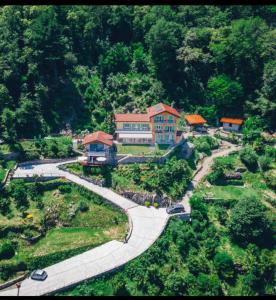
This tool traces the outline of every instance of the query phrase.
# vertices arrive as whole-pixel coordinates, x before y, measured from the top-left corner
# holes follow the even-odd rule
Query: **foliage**
[[[258,157],[255,151],[249,146],[248,146],[244,148],[240,151],[240,158],[241,160],[246,166],[250,171],[256,171],[256,170],[258,166],[257,161]]]
[[[269,241],[271,232],[270,231],[270,222],[266,214],[266,209],[260,201],[253,197],[249,197],[244,199],[239,200],[237,204],[234,206],[227,224],[227,227],[232,238],[235,242],[241,245],[246,245],[251,242],[258,243],[262,240],[263,241]],[[263,239],[265,235],[268,239]]]
[[[176,108],[194,112],[201,112],[211,124],[215,124],[215,114],[224,114],[254,116],[262,116],[268,129],[275,129],[275,44],[275,30],[273,26],[273,9],[269,6],[187,6],[183,5],[149,6],[61,6],[47,5],[42,7],[36,6],[23,6],[1,7],[0,14],[0,59],[2,68],[0,74],[0,99],[1,137],[12,146],[20,138],[43,137],[50,133],[56,133],[68,126],[75,130],[103,130],[113,133],[112,114],[116,112],[145,112],[146,107],[161,101],[169,104],[173,102]],[[56,151],[54,143],[50,148],[53,155]]]
[[[218,76],[210,78],[208,82],[208,96],[214,103],[218,110],[218,113],[222,116],[231,113],[230,109],[238,110],[235,108],[240,102],[242,95],[243,97],[243,92],[242,85],[238,82],[233,80],[228,76],[224,74]]]
[[[6,242],[0,246],[0,259],[8,259],[12,258],[15,254],[15,251],[13,247],[10,242]]]
[[[218,141],[217,139],[210,136],[199,136],[201,137],[197,137],[191,138],[192,143],[195,145],[195,149],[200,152],[204,153],[207,155],[211,155],[211,150],[217,149],[219,145]]]
[[[271,163],[272,163],[272,159],[268,156],[264,155],[265,156],[260,156],[258,162],[259,160],[259,164],[262,171],[265,172],[265,171],[269,170]]]
[[[229,279],[233,278],[234,274],[234,264],[232,259],[230,255],[224,252],[219,252],[215,255],[214,260],[214,264],[216,268],[218,271],[219,275],[223,277],[224,278]]]

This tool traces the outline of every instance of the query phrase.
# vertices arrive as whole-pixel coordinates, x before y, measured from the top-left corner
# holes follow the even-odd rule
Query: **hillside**
[[[113,131],[111,117],[113,112],[144,112],[145,108],[161,101],[173,105],[180,110],[202,113],[210,124],[214,124],[221,116],[246,117],[254,114],[262,118],[262,127],[275,130],[275,101],[276,93],[275,42],[276,32],[273,26],[276,10],[275,6],[203,6],[116,6],[100,6],[1,6],[0,11],[0,115],[1,122],[0,138],[11,144],[18,138],[32,138],[58,132],[69,124],[74,131],[87,129]]]

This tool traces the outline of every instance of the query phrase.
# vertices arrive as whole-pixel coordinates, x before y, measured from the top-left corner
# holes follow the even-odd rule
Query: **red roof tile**
[[[153,117],[154,116],[164,112],[167,112],[177,117],[180,117],[180,115],[176,109],[163,103],[159,103],[155,105],[148,108],[147,110],[149,117]]]
[[[129,113],[131,114],[115,114],[115,122],[149,122],[149,118],[148,114],[133,114]]]
[[[185,118],[186,120],[189,124],[190,125],[203,124],[207,122],[201,115],[197,114],[192,114],[188,115],[185,115]]]
[[[221,118],[220,122],[225,123],[229,123],[233,124],[240,125],[244,122],[243,121],[242,119],[226,118]]]
[[[94,133],[86,135],[83,140],[82,144],[84,145],[89,144],[95,142],[99,142],[105,144],[109,146],[112,146],[113,142],[113,136],[102,131],[99,131]]]

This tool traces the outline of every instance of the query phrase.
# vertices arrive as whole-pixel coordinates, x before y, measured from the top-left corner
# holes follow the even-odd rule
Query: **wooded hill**
[[[105,130],[112,133],[112,112],[144,112],[147,107],[162,101],[186,112],[198,112],[204,115],[210,124],[215,124],[220,116],[243,117],[254,115],[261,117],[265,129],[275,129],[276,69],[276,35],[275,24],[276,6],[184,6],[120,6],[1,6],[0,11],[0,106],[1,126],[0,137],[10,143],[19,138],[27,138],[57,132],[68,124],[75,130]]]

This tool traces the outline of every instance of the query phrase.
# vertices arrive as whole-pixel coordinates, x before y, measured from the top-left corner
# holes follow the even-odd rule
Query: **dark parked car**
[[[183,204],[178,203],[178,204],[173,205],[169,207],[167,207],[166,212],[169,214],[178,213],[185,212],[185,210]]]
[[[44,281],[47,277],[48,276],[46,272],[47,271],[41,270],[36,270],[34,271],[33,271],[31,275],[31,279],[35,280]]]

